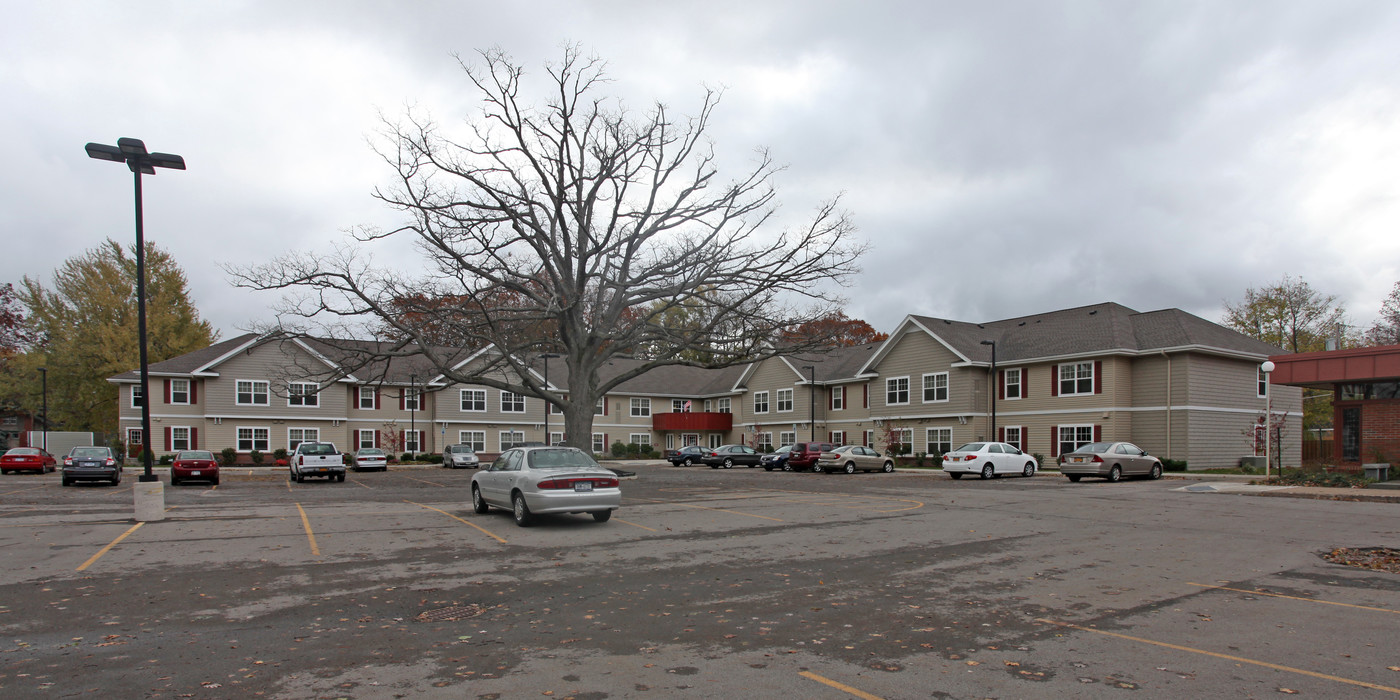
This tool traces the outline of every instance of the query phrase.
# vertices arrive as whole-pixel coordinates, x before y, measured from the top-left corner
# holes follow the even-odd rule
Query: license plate
[[[1085,461],[1085,459],[1081,457],[1075,457],[1070,460],[1076,463],[1081,463]]]
[[[196,476],[197,476],[201,475],[201,471],[191,471],[191,475]]]
[[[594,484],[590,481],[580,481],[573,484],[575,492],[589,492],[593,491]]]

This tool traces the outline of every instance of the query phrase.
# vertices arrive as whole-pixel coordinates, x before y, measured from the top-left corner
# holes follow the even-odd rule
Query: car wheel
[[[220,484],[220,480],[218,478],[214,478],[211,483],[213,486],[217,486]]]
[[[811,468],[812,473],[823,473],[823,469],[819,464],[814,464]]]
[[[693,462],[689,457],[685,458],[682,465],[688,467],[693,466]]]
[[[512,497],[513,514],[516,524],[521,527],[529,527],[534,520],[522,493],[516,491]]]
[[[1149,480],[1157,480],[1161,478],[1163,473],[1162,465],[1154,463],[1150,471],[1149,476]]]
[[[72,483],[69,479],[65,478],[63,478],[61,482],[62,487],[68,487],[72,485]]]
[[[789,472],[793,471],[793,469],[791,465],[784,463],[782,466],[782,470],[785,471]]]
[[[602,523],[607,521],[611,518],[612,512],[611,510],[605,510],[603,511],[594,511],[592,515],[596,522]]]
[[[342,483],[345,481],[346,477],[345,473],[341,473],[336,475],[336,481]]]
[[[1082,475],[1076,474],[1068,474],[1067,477],[1072,483],[1078,483],[1082,477]]]
[[[1033,462],[1028,462],[1024,467],[1022,473],[1024,477],[1033,477],[1035,473],[1035,466]]]
[[[961,472],[948,472],[948,474],[951,478],[956,480],[962,478],[964,474]]]
[[[10,470],[8,469],[0,469],[0,475],[6,475],[10,474]]]
[[[855,473],[856,469],[854,463],[848,462],[844,467],[845,473],[850,474]]]
[[[895,469],[894,463],[891,461],[887,461],[883,464],[882,469],[884,473],[892,473]]]
[[[980,479],[987,480],[993,478],[994,474],[994,469],[992,464],[989,463],[984,465],[980,473]]]
[[[770,466],[765,466],[764,469],[766,471],[771,472],[773,468]]]
[[[490,506],[487,504],[482,496],[478,487],[473,486],[472,491],[472,499],[474,512],[478,514],[487,514],[490,510]]]
[[[731,469],[733,466],[733,459],[726,458],[723,463],[723,467],[726,469]]]
[[[180,483],[179,479],[173,476],[171,478],[171,483],[172,487],[176,486]]]
[[[1122,472],[1120,466],[1116,465],[1111,468],[1107,478],[1108,482],[1119,482],[1122,477]]]

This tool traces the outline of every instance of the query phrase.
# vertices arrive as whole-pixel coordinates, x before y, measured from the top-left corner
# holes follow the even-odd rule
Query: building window
[[[375,387],[366,386],[362,386],[358,388],[358,408],[364,410],[374,410],[376,407],[376,399],[377,395]]]
[[[651,415],[650,398],[634,398],[630,399],[630,415],[636,417],[643,417]]]
[[[402,393],[404,405],[404,410],[413,411],[422,411],[421,398],[422,390],[413,387],[403,388]]]
[[[1008,426],[1003,428],[1004,434],[1003,442],[1013,445],[1019,448],[1022,446],[1022,428],[1019,426]]]
[[[288,406],[294,406],[315,407],[319,405],[318,390],[318,385],[313,383],[303,383],[293,382],[288,384]]]
[[[672,413],[678,413],[685,412],[688,410],[687,406],[688,402],[680,399],[672,399]]]
[[[1059,395],[1081,395],[1094,393],[1094,362],[1079,362],[1059,365]]]
[[[592,433],[592,451],[596,454],[602,454],[606,452],[606,435],[602,433]]]
[[[834,444],[839,446],[846,444],[846,438],[845,431],[832,431],[830,435],[830,441]]]
[[[944,428],[930,428],[926,429],[926,450],[928,454],[936,454],[941,455],[951,451],[952,449],[951,439],[952,429],[946,427]]]
[[[605,397],[600,397],[595,405],[594,410],[594,415],[606,415]]]
[[[1257,372],[1257,394],[1258,398],[1264,398],[1267,396],[1268,386],[1268,374],[1259,369]]]
[[[422,439],[424,430],[408,430],[404,432],[404,447],[405,451],[417,454],[422,451]]]
[[[171,427],[171,442],[170,449],[173,451],[179,451],[192,449],[190,437],[191,433],[189,427]]]
[[[190,404],[190,381],[186,379],[170,379],[170,404]]]
[[[236,405],[242,406],[269,405],[269,383],[265,381],[245,380],[237,380],[236,385]]]
[[[357,449],[368,449],[376,447],[376,430],[356,430],[357,440]]]
[[[288,449],[294,451],[301,442],[319,442],[319,428],[290,428],[288,431]]]
[[[460,392],[460,410],[464,412],[486,412],[486,391],[477,389],[462,389]]]
[[[863,440],[862,445],[869,447],[873,447],[874,437],[874,430],[865,430],[863,433]]]
[[[894,378],[888,378],[886,383],[887,387],[886,405],[905,405],[909,404],[909,377],[896,377]]]
[[[634,433],[629,435],[629,442],[649,449],[651,445],[651,435],[647,433]]]
[[[723,435],[718,433],[711,433],[709,436],[709,448],[714,449],[723,445],[722,439]]]
[[[754,393],[754,412],[765,414],[769,412],[769,392],[764,391]]]
[[[565,444],[563,433],[559,432],[551,432],[548,444],[552,446],[561,446]]]
[[[754,448],[759,451],[764,452],[772,452],[774,448],[772,444],[772,432],[755,433],[755,443]]]
[[[712,412],[712,402],[709,398],[703,401],[703,410],[706,414]]]
[[[1075,450],[1082,446],[1093,442],[1094,430],[1094,425],[1079,425],[1075,426],[1058,426],[1059,440],[1059,447],[1058,454],[1066,454]]]
[[[458,443],[471,447],[476,452],[485,452],[485,431],[480,431],[460,430]]]
[[[777,405],[776,410],[779,412],[793,412],[793,399],[794,389],[779,389],[776,393],[776,401]]]
[[[891,443],[887,446],[887,450],[892,453],[901,454],[906,454],[911,450],[912,444],[912,429],[896,429],[891,431],[890,436]]]
[[[781,446],[791,445],[796,442],[796,432],[781,432],[779,441]]]
[[[128,448],[135,446],[141,446],[145,444],[142,436],[142,430],[139,428],[128,428],[126,432],[127,444]]]
[[[1019,367],[1015,369],[1008,369],[1004,371],[1004,398],[1010,400],[1022,398],[1021,386],[1022,382],[1022,371]]]
[[[831,388],[831,410],[844,410],[844,387],[837,386]]]
[[[143,406],[144,402],[144,388],[139,385],[131,385],[130,406],[133,408],[139,408]]]
[[[503,413],[525,413],[525,396],[507,391],[501,391],[500,398],[500,411]]]
[[[722,398],[717,400],[717,405],[716,412],[726,414],[731,413],[731,400],[728,398]]]
[[[267,427],[255,428],[245,428],[241,427],[236,429],[237,443],[237,452],[247,452],[253,451],[268,452],[270,445],[270,431]]]
[[[510,449],[525,441],[524,433],[520,431],[499,431],[500,449],[502,451]]]
[[[922,376],[923,388],[923,403],[948,401],[948,389],[949,375],[946,371],[941,373],[926,374]]]

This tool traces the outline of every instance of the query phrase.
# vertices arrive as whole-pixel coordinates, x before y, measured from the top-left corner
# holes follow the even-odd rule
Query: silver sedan
[[[828,472],[843,471],[849,474],[858,471],[869,471],[878,470],[888,473],[894,472],[893,458],[881,456],[878,451],[868,447],[857,445],[845,445],[821,454],[813,471]]]
[[[477,472],[472,479],[472,499],[475,513],[487,514],[492,506],[511,509],[517,525],[524,527],[532,524],[537,514],[590,513],[597,522],[606,522],[620,505],[621,493],[617,475],[597,464],[590,455],[576,448],[562,447],[530,446],[509,449],[501,454],[487,470]]]
[[[1077,482],[1084,476],[1102,477],[1115,483],[1125,476],[1139,476],[1151,479],[1160,479],[1163,469],[1160,461],[1132,443],[1124,442],[1097,442],[1085,445],[1060,457],[1060,471],[1072,482]]]

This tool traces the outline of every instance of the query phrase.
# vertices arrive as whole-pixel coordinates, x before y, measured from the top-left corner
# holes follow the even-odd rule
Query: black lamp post
[[[153,460],[151,448],[151,421],[150,414],[145,285],[143,218],[142,211],[142,174],[154,175],[156,167],[184,170],[186,166],[183,158],[178,155],[163,153],[149,153],[141,140],[132,138],[119,138],[117,146],[92,143],[86,144],[85,149],[90,158],[125,163],[134,175],[135,201],[137,289],[140,378],[142,389],[142,428],[144,473],[137,479],[142,482],[151,482],[159,480],[152,472]]]
[[[419,398],[416,389],[416,374],[411,374],[409,395],[413,401],[409,406],[411,425],[410,433],[414,441],[413,457],[416,459],[419,452],[421,452],[421,444],[416,429],[416,412],[418,405]]]
[[[814,417],[815,395],[815,384],[814,373],[815,369],[813,365],[805,365],[801,368],[809,371],[809,423],[810,441],[815,441],[815,422]]]
[[[41,421],[43,425],[43,431],[41,441],[43,450],[47,453],[47,431],[48,427],[47,418],[47,371],[45,366],[37,368],[41,375],[42,397],[42,410]]]
[[[549,418],[552,407],[552,403],[546,398],[544,398],[544,443],[549,446],[553,446],[550,433],[550,420]],[[547,394],[550,388],[549,379],[549,375],[548,360],[559,357],[559,355],[551,353],[543,353],[537,356],[543,360],[543,367],[544,389],[543,394]]]
[[[989,391],[991,406],[991,426],[990,433],[987,439],[992,441],[996,441],[996,426],[997,422],[996,411],[996,401],[998,397],[998,390],[994,386]],[[991,346],[991,383],[995,385],[997,381],[996,358],[996,345],[995,341],[984,340],[979,344]]]

